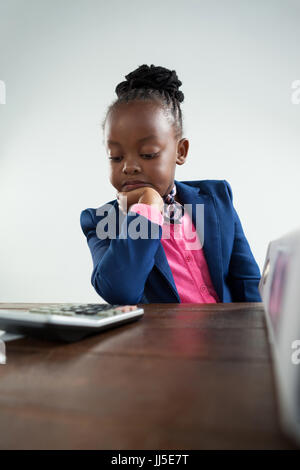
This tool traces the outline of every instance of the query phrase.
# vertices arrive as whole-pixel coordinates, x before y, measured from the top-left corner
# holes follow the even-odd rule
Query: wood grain
[[[6,343],[7,364],[0,367],[0,449],[293,449],[297,446],[280,431],[272,365],[262,303],[233,303],[229,304],[141,304],[145,311],[144,317],[137,321],[72,344],[57,343],[25,337]],[[26,308],[42,304],[2,304],[0,308]]]

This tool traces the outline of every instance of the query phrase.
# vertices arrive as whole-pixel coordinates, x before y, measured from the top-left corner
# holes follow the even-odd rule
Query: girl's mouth
[[[152,186],[148,183],[136,183],[132,184],[127,184],[123,187],[123,191],[128,191],[141,187],[145,186],[147,187]]]

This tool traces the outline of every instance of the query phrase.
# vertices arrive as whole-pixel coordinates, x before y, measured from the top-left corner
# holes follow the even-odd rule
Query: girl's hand
[[[148,187],[141,187],[130,191],[122,192],[117,192],[117,198],[119,206],[122,212],[126,215],[132,205],[136,203],[142,203],[152,205],[158,207],[162,215],[163,212],[164,202],[162,198],[158,192],[152,188]]]

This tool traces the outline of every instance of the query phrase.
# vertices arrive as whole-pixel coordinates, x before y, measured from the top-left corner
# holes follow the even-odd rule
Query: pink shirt
[[[181,303],[215,303],[220,301],[212,283],[202,247],[193,223],[186,210],[180,224],[174,224],[164,223],[164,219],[160,211],[157,207],[141,203],[131,205],[130,210],[144,216],[153,222],[162,226],[162,236],[161,241],[174,279]]]

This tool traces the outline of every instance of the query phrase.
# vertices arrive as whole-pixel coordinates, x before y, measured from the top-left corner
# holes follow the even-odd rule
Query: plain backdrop
[[[92,302],[102,300],[91,286],[92,258],[79,222],[80,212],[87,207],[95,208],[115,198],[115,190],[109,182],[107,157],[102,142],[101,122],[108,106],[116,98],[115,87],[127,74],[143,64],[164,66],[177,72],[185,98],[182,107],[184,119],[184,137],[189,138],[190,146],[187,162],[176,170],[176,180],[225,179],[231,184],[234,204],[255,258],[262,269],[268,242],[300,226],[299,204],[300,146],[300,106],[292,102],[292,83],[300,78],[299,46],[300,42],[300,0],[185,0],[155,0],[151,2],[142,0],[0,0],[0,79],[6,83],[6,104],[0,105],[0,201],[1,219],[0,242],[0,302]]]

